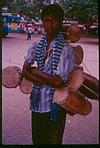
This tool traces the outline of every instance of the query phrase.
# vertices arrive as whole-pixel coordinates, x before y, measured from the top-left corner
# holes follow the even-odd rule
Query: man
[[[41,13],[41,15],[45,31],[41,39],[38,43],[34,42],[32,46],[28,51],[26,58],[25,56],[25,61],[23,67],[23,77],[32,81],[33,83],[33,88],[30,97],[30,108],[32,112],[32,134],[33,144],[62,144],[63,134],[65,125],[66,115],[67,111],[66,111],[61,107],[54,102],[53,98],[54,92],[56,88],[64,87],[65,83],[67,82],[69,73],[73,70],[75,66],[74,61],[74,54],[73,49],[68,43],[64,43],[63,34],[62,36],[61,30],[63,21],[64,13],[63,9],[58,5],[56,4],[52,4],[44,7]],[[31,68],[35,61],[37,62],[37,67],[35,67]]]

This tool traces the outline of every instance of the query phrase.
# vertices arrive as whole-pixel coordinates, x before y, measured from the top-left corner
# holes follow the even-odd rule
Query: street
[[[16,88],[9,89],[2,86],[2,144],[7,145],[15,145],[13,144],[20,145],[30,145],[32,144],[31,131],[31,113],[29,109],[29,94],[24,94],[20,91],[18,87]],[[66,125],[64,134],[63,139],[63,144],[99,144],[99,102],[95,100],[90,100],[92,104],[92,111],[86,116],[82,116],[77,114],[74,116],[67,115],[66,121]],[[38,40],[40,36],[32,36],[32,40],[26,40],[27,36],[26,34],[18,33],[9,33],[7,37],[2,39],[2,68],[4,68],[8,66],[19,66],[21,69],[24,61],[24,57],[26,54],[28,49],[31,45],[34,40]],[[80,41],[76,43],[73,43],[73,45],[81,45],[84,51],[84,57],[82,65],[84,69],[85,72],[90,73],[98,79],[99,79],[99,56],[98,43],[98,39],[94,38],[89,38],[81,37]]]

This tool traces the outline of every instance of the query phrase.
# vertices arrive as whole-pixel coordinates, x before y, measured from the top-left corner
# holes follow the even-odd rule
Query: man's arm
[[[51,76],[47,74],[45,74],[45,73],[41,71],[36,68],[31,68],[31,64],[26,61],[25,61],[23,66],[22,75],[27,79],[28,79],[34,83],[38,83],[43,85],[44,84],[49,85],[53,87],[60,88],[58,87],[64,86],[64,81],[60,78],[62,77],[56,76]]]
[[[24,77],[29,80],[33,82],[34,83],[44,84],[44,82],[40,79],[35,76],[31,73],[31,64],[26,61],[25,61],[23,66],[21,75],[21,79],[23,79],[23,77]]]

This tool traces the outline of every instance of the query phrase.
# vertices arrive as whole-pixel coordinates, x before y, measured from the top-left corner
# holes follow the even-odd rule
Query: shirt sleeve
[[[60,58],[60,61],[57,68],[56,75],[60,76],[63,80],[66,84],[67,79],[68,81],[68,76],[71,71],[75,69],[74,68],[78,65],[75,64],[75,59],[74,50],[72,46],[68,45],[67,46],[66,48],[65,46],[62,52],[62,54]]]
[[[34,62],[36,58],[36,51],[37,43],[35,41],[30,48],[28,50],[27,54],[24,58],[25,60],[32,64],[34,64]]]

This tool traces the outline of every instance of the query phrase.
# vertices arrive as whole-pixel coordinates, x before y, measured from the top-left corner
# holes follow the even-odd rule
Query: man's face
[[[43,19],[43,23],[45,30],[46,31],[48,35],[54,35],[59,32],[60,28],[61,28],[62,22],[61,22],[53,17],[54,16],[49,15],[47,17],[46,15]]]

